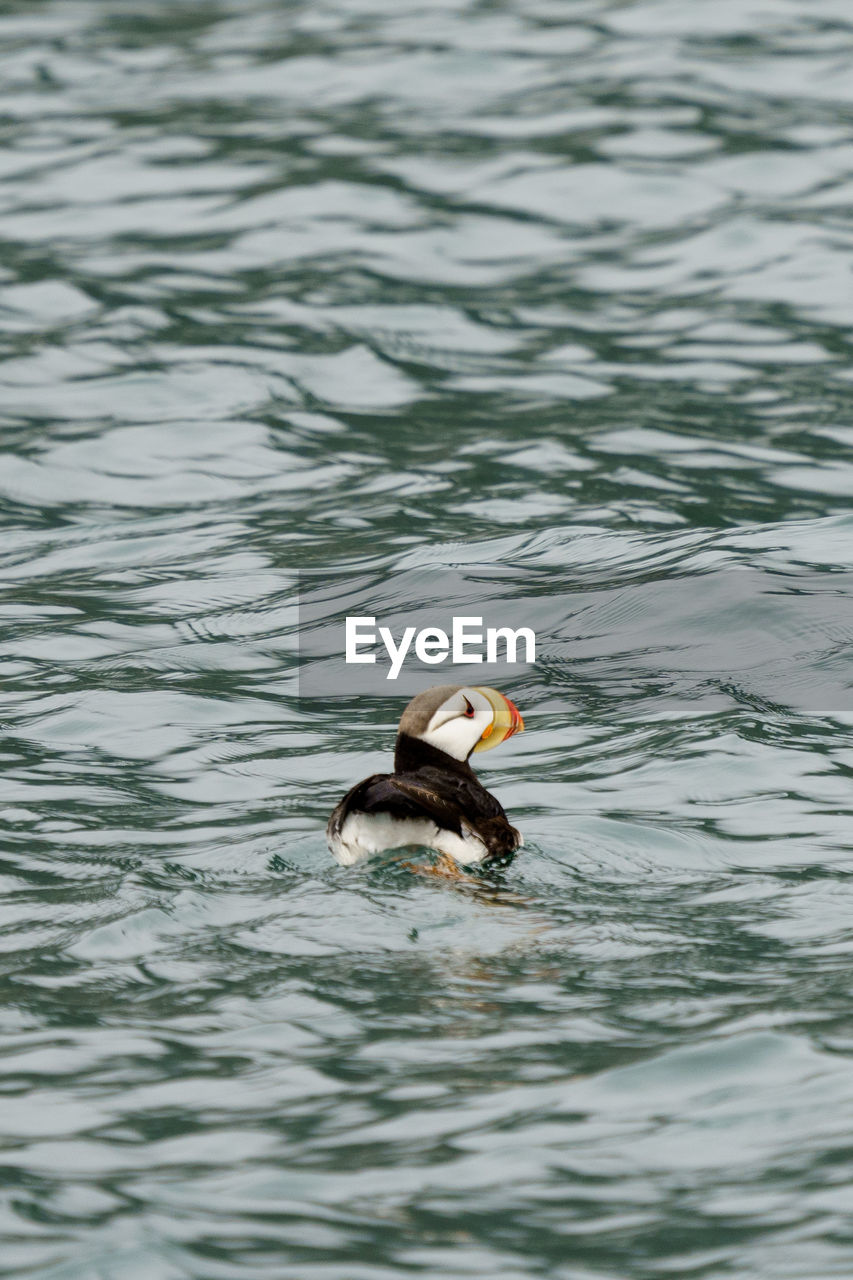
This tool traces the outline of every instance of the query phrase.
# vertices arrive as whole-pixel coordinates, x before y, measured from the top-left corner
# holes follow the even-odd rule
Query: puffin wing
[[[351,789],[334,810],[329,821],[329,834],[338,834],[345,819],[351,813],[384,813],[396,818],[430,819],[440,828],[461,834],[462,810],[459,799],[446,793],[444,789],[423,780],[404,775],[373,775]]]
[[[345,820],[350,813],[382,813],[398,819],[426,819],[434,822],[437,828],[462,836],[465,830],[475,833],[484,844],[490,859],[500,860],[509,857],[521,844],[520,834],[509,823],[499,802],[473,777],[446,776],[438,770],[426,769],[416,773],[373,775],[351,789],[332,813],[327,827],[330,838],[339,835]]]
[[[510,824],[500,803],[490,792],[485,789],[474,774],[454,778],[452,783],[439,771],[429,767],[416,774],[418,780],[429,778],[444,795],[449,791],[459,826],[452,829],[459,831],[464,828],[477,835],[487,850],[487,860],[491,863],[508,861],[523,842],[520,833]]]

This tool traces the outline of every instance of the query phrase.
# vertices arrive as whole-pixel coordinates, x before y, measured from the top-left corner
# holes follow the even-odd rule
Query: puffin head
[[[489,750],[524,728],[524,721],[514,704],[500,692],[490,687],[436,686],[416,695],[407,706],[400,720],[399,733],[427,743],[460,761],[466,761],[473,752]]]

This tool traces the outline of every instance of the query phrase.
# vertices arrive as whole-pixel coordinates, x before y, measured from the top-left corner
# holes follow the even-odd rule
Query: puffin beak
[[[513,702],[497,690],[490,687],[478,686],[474,688],[487,699],[492,707],[494,714],[492,722],[487,728],[473,749],[474,752],[485,751],[499,745],[514,734],[524,730],[524,723],[521,715]]]

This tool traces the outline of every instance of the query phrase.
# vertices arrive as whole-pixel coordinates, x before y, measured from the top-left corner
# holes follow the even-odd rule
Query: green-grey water
[[[593,1280],[824,1280],[853,1272],[853,845],[849,687],[835,669],[825,698],[799,697],[796,676],[759,696],[733,682],[703,700],[660,703],[648,688],[555,668],[512,689],[529,731],[484,760],[483,776],[524,831],[527,847],[501,879],[457,886],[412,875],[393,861],[340,869],[327,854],[322,826],[342,791],[388,759],[399,703],[296,696],[294,577],[503,565],[509,583],[548,586],[574,570],[604,583],[679,578],[688,614],[702,606],[706,567],[803,574],[803,591],[853,562],[853,274],[853,23],[842,0],[673,3],[668,0],[211,0],[11,2],[0,16],[0,605],[2,649],[0,1120],[0,1275],[18,1280],[398,1280],[409,1277]],[[790,616],[805,668],[826,647],[849,654],[850,629],[816,636]],[[707,611],[707,642],[725,645],[727,621]]]

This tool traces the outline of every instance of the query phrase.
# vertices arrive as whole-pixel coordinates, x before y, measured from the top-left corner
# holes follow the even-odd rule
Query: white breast
[[[460,863],[467,864],[481,862],[487,851],[482,840],[471,831],[464,831],[463,836],[441,829],[429,819],[397,818],[387,814],[350,813],[344,821],[339,835],[330,838],[330,849],[336,859],[343,865],[351,865],[370,856],[387,850],[410,847],[424,847],[448,854]]]

